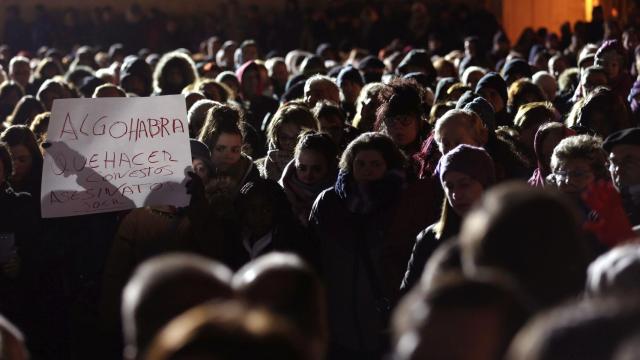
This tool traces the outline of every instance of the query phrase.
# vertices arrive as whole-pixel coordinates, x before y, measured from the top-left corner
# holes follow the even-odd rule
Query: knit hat
[[[508,100],[507,87],[505,80],[498,74],[494,72],[490,72],[481,78],[476,87],[475,92],[478,94],[480,94],[483,88],[491,88],[497,91],[500,96],[505,104],[506,104]]]
[[[462,109],[469,103],[475,99],[475,98],[480,97],[478,94],[470,90],[467,90],[467,91],[463,93],[461,97],[458,100],[456,104],[456,109]]]
[[[491,104],[482,97],[477,97],[465,105],[462,109],[472,111],[478,115],[486,127],[490,132],[494,132],[496,127],[495,122],[495,113],[493,108]]]
[[[494,184],[496,180],[495,175],[494,161],[488,153],[482,148],[465,144],[461,144],[441,157],[436,170],[442,184],[444,181],[444,177],[448,171],[456,171],[467,175],[482,184],[485,189]]]
[[[364,87],[364,80],[362,76],[359,71],[355,68],[351,66],[347,66],[342,68],[339,73],[337,77],[337,84],[340,88],[342,86],[342,82],[346,80],[357,84]]]
[[[403,76],[404,79],[413,79],[425,89],[429,88],[430,84],[428,76],[426,74],[419,72],[412,72]]]
[[[447,90],[453,85],[457,82],[458,82],[456,78],[452,77],[446,77],[441,79],[440,79],[437,84],[435,94],[435,102],[438,102],[444,100],[444,98],[447,94]]]
[[[371,55],[369,55],[363,59],[359,62],[358,66],[361,71],[365,71],[368,69],[384,70],[385,69],[385,65],[383,61],[376,57]]]
[[[518,74],[523,76],[527,78],[531,78],[532,74],[531,68],[529,64],[525,61],[521,59],[513,59],[506,63],[502,71],[502,75],[506,83],[509,84],[515,81]]]
[[[595,59],[601,58],[605,52],[611,51],[615,51],[619,55],[624,58],[627,56],[627,53],[623,46],[621,42],[617,40],[607,40],[602,43],[595,54]]]

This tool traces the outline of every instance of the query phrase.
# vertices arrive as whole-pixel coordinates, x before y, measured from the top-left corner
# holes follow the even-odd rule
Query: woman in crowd
[[[424,117],[426,108],[423,102],[424,97],[422,89],[418,83],[414,81],[403,79],[397,79],[388,84],[379,94],[381,104],[377,112],[377,128],[390,136],[394,142],[403,152],[405,156],[410,157],[419,152],[422,142],[426,139],[429,129]]]
[[[29,126],[35,117],[37,115],[45,111],[44,107],[41,102],[34,97],[35,96],[27,95],[22,97],[15,107],[11,115],[7,117],[6,127],[13,125],[25,125]]]
[[[14,110],[14,109],[20,100],[24,95],[24,91],[18,83],[11,81],[0,84],[0,121],[4,122],[7,118]]]
[[[312,206],[317,196],[324,190],[331,187],[335,183],[337,172],[337,147],[328,134],[310,131],[302,133],[294,151],[294,157],[286,166],[279,183],[283,188],[292,207],[294,214],[303,225],[307,225]]]
[[[462,220],[471,207],[482,195],[485,190],[495,183],[495,173],[493,160],[483,148],[462,144],[450,151],[441,158],[437,169],[437,173],[445,193],[445,197],[440,218],[437,222],[431,225],[419,234],[416,240],[405,276],[401,286],[402,291],[408,291],[416,284],[422,275],[426,263],[435,249],[443,242],[459,232]]]
[[[269,150],[266,157],[257,162],[261,168],[260,170],[262,177],[274,180],[279,180],[286,165],[291,161],[299,134],[305,129],[318,130],[318,123],[312,112],[306,106],[299,104],[287,104],[280,107],[269,124],[267,131],[268,146]]]
[[[215,104],[210,108],[198,139],[208,146],[211,151],[211,160],[214,170],[212,178],[213,183],[208,184],[229,195],[233,198],[247,182],[255,179],[260,176],[258,170],[251,159],[242,152],[244,137],[242,111],[233,106],[221,104]]]
[[[384,353],[386,346],[383,333],[391,305],[398,299],[398,288],[414,238],[420,226],[414,215],[418,213],[424,225],[431,219],[424,207],[416,204],[427,203],[429,199],[419,198],[406,190],[405,158],[389,136],[377,133],[364,133],[350,143],[341,158],[338,178],[333,188],[323,191],[316,200],[309,219],[312,234],[317,242],[316,260],[327,288],[330,336],[330,358],[358,358],[379,359]]]
[[[551,160],[552,174],[548,176],[548,181],[556,186],[562,192],[568,195],[581,209],[585,228],[591,232],[596,238],[597,242],[593,244],[595,252],[601,252],[623,241],[633,237],[631,226],[622,206],[620,195],[616,192],[610,181],[610,177],[607,167],[607,156],[602,147],[602,140],[598,137],[587,135],[579,135],[565,138],[555,147]]]
[[[545,179],[551,174],[551,157],[554,149],[562,139],[571,136],[576,135],[575,131],[568,128],[563,123],[553,122],[542,124],[535,135],[534,142],[534,146],[537,166],[528,182],[530,186],[543,187],[547,184]]]
[[[40,198],[43,157],[37,144],[36,138],[31,130],[26,125],[14,125],[5,130],[0,136],[0,141],[6,143],[9,148],[13,165],[13,172],[9,178],[9,182],[16,192],[26,192],[30,194],[36,199]]]

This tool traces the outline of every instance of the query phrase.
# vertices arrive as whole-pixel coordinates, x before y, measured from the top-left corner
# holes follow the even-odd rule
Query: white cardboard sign
[[[43,169],[41,207],[43,217],[47,218],[109,212],[154,205],[186,206],[190,202],[184,186],[186,179],[186,171],[191,168],[191,161],[185,101],[181,95],[140,98],[59,99],[54,101],[46,140],[51,145],[45,150]]]

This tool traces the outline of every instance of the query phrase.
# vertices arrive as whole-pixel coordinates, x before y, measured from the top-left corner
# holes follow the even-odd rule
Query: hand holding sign
[[[63,99],[54,102],[44,159],[41,203],[43,217],[59,217],[122,210],[149,205],[164,205],[185,206],[190,200],[183,187],[174,185],[186,182],[185,171],[191,167],[191,161],[183,96],[177,95],[159,97],[139,98]]]

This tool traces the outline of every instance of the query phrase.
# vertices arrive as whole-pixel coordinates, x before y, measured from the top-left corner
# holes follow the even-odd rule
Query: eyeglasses
[[[408,126],[412,124],[415,120],[416,119],[412,116],[406,115],[400,115],[389,118],[386,118],[384,121],[385,125],[389,126],[393,126],[394,124],[398,123],[403,126]]]
[[[569,179],[583,179],[587,177],[591,174],[592,174],[592,171],[572,170],[574,171],[557,171],[553,173],[554,176],[556,181],[565,181]]]

